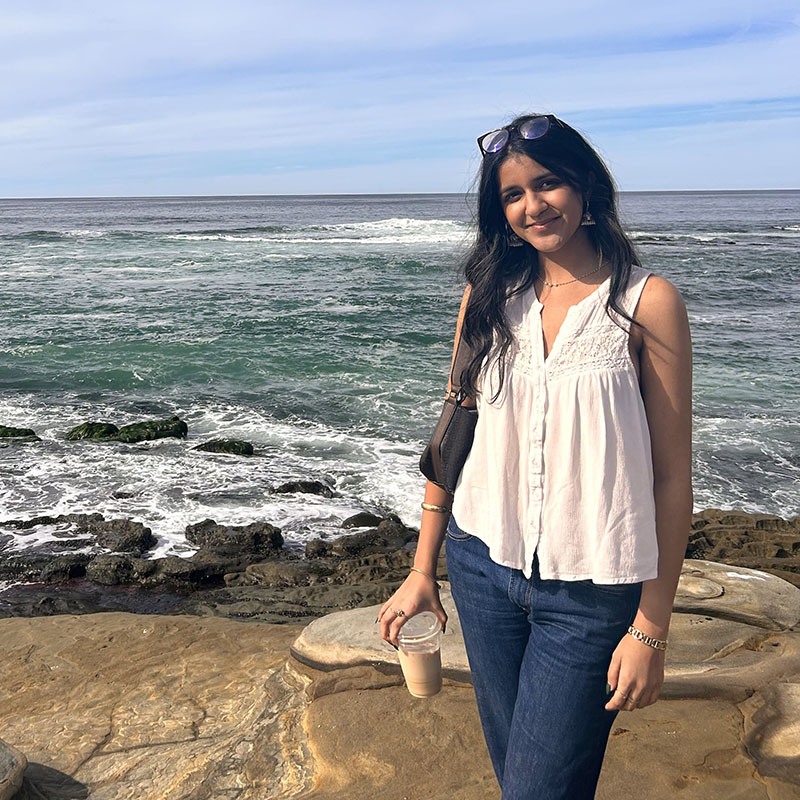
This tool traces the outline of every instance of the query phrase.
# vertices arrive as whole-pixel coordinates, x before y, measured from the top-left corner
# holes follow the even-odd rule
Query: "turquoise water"
[[[0,447],[0,519],[93,510],[146,522],[159,539],[158,553],[190,553],[181,533],[185,525],[208,517],[234,525],[265,519],[282,527],[291,544],[334,532],[342,519],[358,510],[395,511],[409,524],[418,525],[424,480],[416,468],[419,454],[440,409],[460,295],[457,262],[470,236],[470,201],[455,195],[0,201],[0,424],[33,427],[43,441]],[[800,320],[800,192],[630,193],[621,197],[626,228],[640,247],[645,266],[675,282],[687,302],[694,341],[694,478],[696,509],[712,506],[797,515],[800,461],[798,324]],[[174,414],[187,420],[190,438],[129,445],[65,441],[65,431],[84,421],[128,422]],[[321,478],[335,483],[339,496],[330,500],[308,495],[270,495],[269,486],[295,478]],[[218,435],[253,441],[257,456],[244,459],[191,451],[193,445]]]

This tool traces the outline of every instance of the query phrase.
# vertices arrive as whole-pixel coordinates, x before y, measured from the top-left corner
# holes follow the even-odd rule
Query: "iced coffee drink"
[[[408,619],[398,634],[400,662],[409,692],[416,697],[428,697],[438,693],[442,686],[440,644],[441,628],[438,620],[432,612],[423,612]]]

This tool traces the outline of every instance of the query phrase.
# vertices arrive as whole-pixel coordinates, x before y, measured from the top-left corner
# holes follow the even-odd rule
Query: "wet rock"
[[[347,518],[341,523],[341,528],[374,527],[380,524],[384,518],[368,512],[360,512]]]
[[[64,551],[82,549],[95,550],[95,554],[102,548],[122,553],[142,554],[157,543],[149,528],[140,523],[125,519],[105,520],[100,513],[92,514],[73,514],[54,516],[41,516],[26,520],[6,520],[2,525],[21,532],[21,536],[33,535],[38,527],[45,526],[56,529],[47,532],[52,538],[17,552],[5,552],[0,558],[0,578],[8,580],[35,581],[62,581],[66,578],[78,576],[91,558],[91,554],[76,554],[72,557]]]
[[[401,548],[416,540],[418,533],[415,529],[405,526],[395,519],[385,519],[375,528],[365,532],[341,537],[329,543],[329,552],[334,555],[345,556],[363,555]]]
[[[77,426],[70,430],[66,435],[66,439],[71,441],[88,439],[93,440],[108,440],[115,439],[119,432],[119,428],[111,423],[93,422],[88,422]]]
[[[180,559],[189,561],[193,566],[191,582],[195,587],[206,587],[210,585],[222,585],[225,581],[225,576],[233,574],[244,575],[247,568],[253,564],[260,563],[265,556],[261,553],[246,552],[235,554],[230,554],[204,550],[200,549],[188,559]],[[283,554],[278,553],[275,557],[282,558]]]
[[[400,582],[406,578],[413,563],[414,550],[402,548],[388,552],[377,552],[363,556],[332,561],[335,567],[338,582],[352,584],[387,581]],[[444,559],[440,558],[439,576],[447,573],[442,567]]]
[[[198,445],[191,449],[204,452],[235,454],[234,455],[250,456],[253,455],[254,449],[252,444],[245,441],[233,439],[214,439]]]
[[[17,617],[37,617],[59,615],[97,614],[101,612],[124,611],[139,614],[171,614],[185,599],[186,594],[159,586],[156,592],[133,585],[125,586],[96,584],[82,578],[77,578],[54,586],[39,584],[25,584],[12,586],[0,594],[0,618]]]
[[[128,584],[134,581],[136,573],[135,561],[139,560],[126,555],[102,554],[92,559],[86,566],[85,572],[86,578],[98,584],[111,585]]]
[[[323,556],[313,559],[274,559],[248,567],[244,572],[224,575],[226,588],[195,593],[181,606],[181,610],[191,614],[223,616],[256,621],[308,621],[340,609],[359,608],[372,603],[382,603],[392,595],[407,576],[414,557],[413,549],[387,547],[370,554],[350,557],[338,555]],[[445,558],[443,554],[438,565],[438,576],[446,576]],[[368,549],[376,543],[370,540],[365,547],[362,541],[357,549]]]
[[[307,542],[305,549],[305,557],[309,559],[319,558],[328,555],[329,545],[327,542],[321,539],[315,539]]]
[[[74,524],[79,532],[87,530],[92,523],[101,522],[105,519],[99,512],[89,514],[76,513],[54,516],[44,515],[26,519],[10,519],[2,522],[2,526],[23,530],[27,530],[42,525]]]
[[[63,554],[56,555],[43,546],[39,548],[31,548],[20,553],[4,554],[0,560],[0,580],[15,581],[39,582],[43,571],[53,559]]]
[[[333,488],[326,484],[315,480],[297,480],[284,483],[272,489],[273,493],[307,493],[319,495],[327,498],[331,498],[335,496],[335,492]]]
[[[126,519],[116,519],[106,521],[90,523],[87,529],[94,534],[98,544],[112,551],[140,554],[144,553],[157,544],[157,539],[152,533],[151,529],[138,522]]]
[[[19,428],[0,425],[0,438],[30,438],[34,437],[38,439],[34,430],[27,428]]]
[[[181,603],[174,612],[196,616],[213,616],[253,622],[286,623],[305,623],[338,610],[364,607],[385,602],[399,586],[400,582],[386,582],[349,585],[325,583],[311,586],[258,586],[240,585],[194,592]]]
[[[37,579],[44,583],[57,583],[84,576],[86,572],[86,567],[93,557],[88,554],[76,554],[59,555],[49,560],[42,568]]]
[[[127,425],[120,428],[116,438],[120,441],[127,443],[134,443],[147,440],[155,440],[168,437],[185,438],[188,433],[188,425],[177,416],[173,415],[169,419],[144,421]]]
[[[191,591],[211,585],[222,585],[225,574],[244,571],[250,563],[261,557],[255,554],[229,558],[213,552],[197,551],[190,559],[172,555],[157,559],[145,559],[126,555],[104,554],[96,556],[86,567],[86,578],[95,583],[109,586],[124,585],[135,585],[151,589],[162,587]]]
[[[248,566],[245,571],[245,576],[249,583],[253,584],[273,587],[286,586],[307,586],[327,582],[336,573],[331,564],[304,560],[269,562],[258,563]]]
[[[283,547],[284,542],[280,529],[265,522],[254,523],[244,526],[227,526],[218,524],[213,520],[207,519],[199,523],[187,526],[184,532],[188,541],[209,551],[220,553],[257,553],[265,555],[272,554]]]

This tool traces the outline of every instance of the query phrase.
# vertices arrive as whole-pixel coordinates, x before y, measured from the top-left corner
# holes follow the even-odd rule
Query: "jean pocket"
[[[465,541],[474,537],[472,535],[460,529],[454,520],[454,517],[451,516],[447,527],[446,534],[447,538],[457,541]]]
[[[604,584],[600,583],[594,583],[590,580],[585,582],[587,587],[596,592],[613,597],[624,597],[636,593],[639,584],[635,583]]]

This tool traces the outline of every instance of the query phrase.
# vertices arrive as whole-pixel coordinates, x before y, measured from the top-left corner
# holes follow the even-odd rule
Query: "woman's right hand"
[[[424,611],[429,611],[435,614],[442,626],[442,633],[446,629],[447,615],[440,601],[438,586],[428,577],[418,572],[411,572],[404,582],[386,603],[381,607],[377,620],[380,625],[381,637],[395,647],[399,646],[398,633],[407,619]],[[404,612],[403,616],[393,613],[400,610]]]

